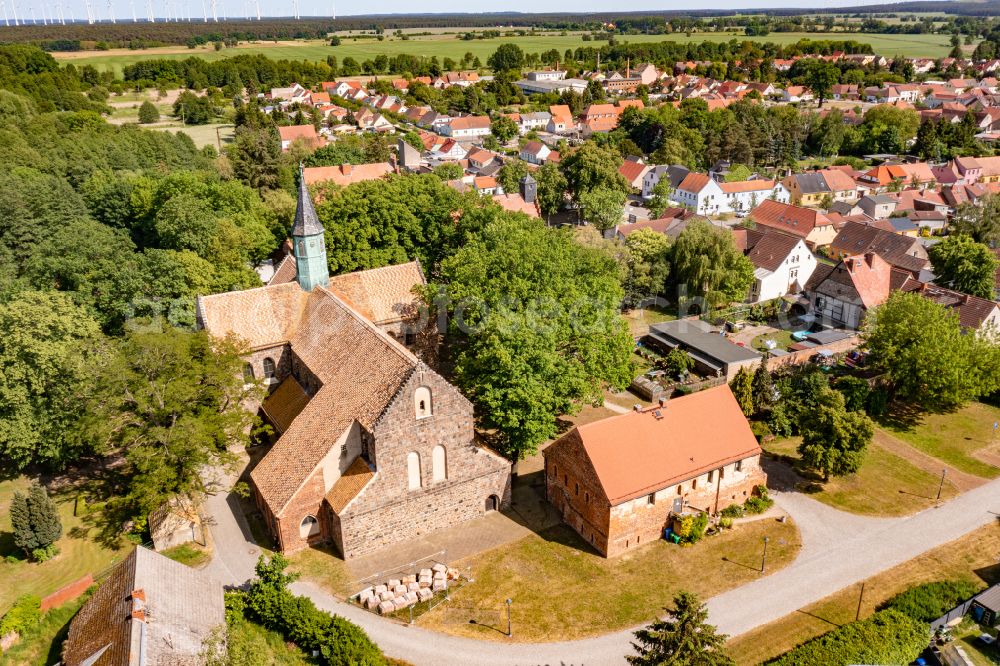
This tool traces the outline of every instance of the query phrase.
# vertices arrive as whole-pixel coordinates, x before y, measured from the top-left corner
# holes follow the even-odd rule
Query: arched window
[[[254,381],[255,377],[253,366],[249,363],[245,363],[243,370],[243,375],[245,382],[249,383]]]
[[[263,360],[263,367],[264,377],[268,379],[275,377],[275,364],[274,360],[269,357]]]
[[[431,391],[428,387],[422,386],[416,389],[414,393],[414,400],[415,414],[417,419],[425,418],[432,415]]]
[[[407,457],[408,477],[408,489],[412,491],[420,488],[422,484],[421,481],[421,475],[420,458],[418,452],[410,452]]]
[[[436,482],[447,480],[447,456],[445,448],[440,445],[436,445],[432,451],[432,480]]]
[[[300,523],[300,538],[306,538],[320,534],[320,529],[318,521],[313,515],[306,515]]]

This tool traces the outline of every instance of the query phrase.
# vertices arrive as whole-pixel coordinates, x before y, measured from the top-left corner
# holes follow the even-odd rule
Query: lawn
[[[916,558],[885,571],[865,581],[864,595],[861,599],[860,617],[866,617],[873,613],[877,605],[911,586],[937,580],[964,579],[972,581],[984,587],[1000,582],[1000,566],[995,562],[1000,546],[1000,524],[992,524],[981,528],[957,540],[927,552]],[[783,618],[728,641],[730,654],[740,666],[760,663],[780,654],[807,640],[855,619],[862,585],[858,583]]]
[[[239,54],[265,54],[275,59],[324,61],[331,54],[341,61],[350,56],[361,62],[381,55],[411,54],[460,60],[467,51],[484,62],[501,44],[514,43],[527,52],[539,53],[555,48],[561,53],[567,49],[600,46],[602,42],[584,42],[581,35],[561,35],[543,32],[535,36],[510,37],[465,41],[454,36],[442,34],[408,39],[388,38],[380,42],[375,40],[344,38],[340,46],[332,47],[325,40],[304,40],[296,42],[253,42],[217,51],[210,45],[192,49],[174,46],[137,50],[121,50],[111,53],[90,52],[52,53],[58,59],[71,61],[78,66],[89,64],[103,70],[110,69],[120,75],[123,66],[142,60],[161,58],[179,60],[194,56],[209,60],[216,60]],[[618,37],[620,43],[700,42],[704,41],[721,42],[733,39],[788,44],[804,39],[851,39],[870,44],[876,52],[886,56],[943,57],[950,51],[949,35],[840,34],[792,32],[770,34],[764,37],[748,37],[736,31],[666,35],[631,35]]]
[[[764,520],[743,525],[689,547],[682,547],[658,540],[612,560],[597,554],[570,528],[562,523],[514,543],[453,564],[462,569],[471,567],[473,581],[452,596],[452,600],[423,615],[417,623],[426,628],[481,639],[506,640],[506,615],[504,599],[513,599],[512,614],[514,640],[529,642],[571,640],[637,625],[652,620],[679,590],[686,589],[706,598],[758,578],[763,536],[769,536],[768,571],[776,570],[790,563],[799,549],[798,533],[793,524]]]
[[[173,560],[190,567],[199,568],[208,562],[211,558],[211,552],[207,549],[196,544],[190,543],[179,545],[163,551],[161,554]]]
[[[651,324],[674,320],[677,318],[676,314],[668,311],[663,307],[649,306],[651,307],[637,308],[621,314],[628,324],[633,337],[638,338],[646,335]]]
[[[788,330],[779,330],[759,335],[752,340],[751,345],[755,349],[762,352],[769,350],[765,343],[766,340],[772,340],[776,341],[777,345],[775,349],[787,350],[788,346],[795,342],[792,337],[792,331]]]
[[[940,477],[919,468],[910,462],[882,447],[876,440],[869,446],[866,458],[860,470],[855,474],[844,477],[832,477],[829,482],[822,483],[817,475],[808,470],[797,469],[806,480],[800,487],[813,498],[838,509],[864,515],[887,516],[897,516],[911,514],[934,505],[936,498]],[[770,442],[763,445],[766,451],[797,462],[799,457],[796,450],[801,438],[795,437]],[[957,495],[957,491],[954,485],[946,481],[942,490],[942,501]]]
[[[992,454],[994,460],[1000,460],[997,448],[1000,444],[994,435],[993,425],[1000,420],[1000,409],[978,402],[973,402],[954,412],[939,414],[898,415],[894,418],[884,419],[881,425],[894,435],[926,453],[942,460],[962,471],[985,478],[993,478],[1000,475],[1000,469],[978,456]]]
[[[360,589],[353,577],[348,570],[344,560],[328,546],[321,546],[317,548],[308,548],[293,555],[289,558],[291,563],[290,570],[299,574],[304,578],[319,584],[339,598],[344,599],[355,593]]]
[[[93,513],[88,516],[86,521],[73,515],[75,493],[68,491],[55,496],[63,526],[63,537],[56,543],[61,553],[51,560],[43,563],[36,563],[21,559],[11,562],[0,560],[0,616],[6,611],[17,597],[26,593],[45,596],[78,579],[89,573],[96,575],[108,568],[130,549],[116,549],[105,546],[97,542],[97,528],[92,526]],[[31,481],[23,476],[10,480],[0,481],[0,557],[20,555],[13,544],[13,537],[8,508],[13,494],[17,490],[26,491]]]

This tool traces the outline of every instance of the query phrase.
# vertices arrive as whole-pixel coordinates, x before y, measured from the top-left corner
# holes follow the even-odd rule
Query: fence
[[[860,338],[856,335],[851,337],[824,345],[820,345],[811,348],[790,352],[786,355],[770,357],[767,362],[768,369],[773,371],[774,369],[782,366],[803,364],[807,362],[820,351],[828,351],[834,354],[843,353],[857,348],[860,343]]]

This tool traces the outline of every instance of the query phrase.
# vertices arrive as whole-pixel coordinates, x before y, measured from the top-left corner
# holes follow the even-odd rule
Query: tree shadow
[[[13,532],[0,531],[0,558],[5,558],[11,556],[17,557],[23,555],[22,551],[15,546]]]
[[[992,586],[1000,583],[1000,563],[973,570],[975,574],[988,585]]]
[[[891,429],[906,432],[911,431],[921,423],[926,411],[911,403],[893,402],[889,407],[885,414],[878,418],[877,421],[881,426]],[[944,413],[948,410],[941,410],[940,413]]]

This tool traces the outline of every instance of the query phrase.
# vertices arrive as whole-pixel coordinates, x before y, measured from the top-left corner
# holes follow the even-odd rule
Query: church
[[[280,550],[287,554],[318,543],[331,543],[346,560],[507,507],[510,502],[510,463],[476,441],[472,405],[458,390],[411,352],[418,301],[413,288],[425,282],[418,262],[330,277],[323,230],[304,179],[300,177],[291,251],[265,287],[198,297],[197,323],[214,337],[236,336],[249,347],[244,373],[248,380],[265,382],[269,390],[260,410],[278,438],[250,475],[257,505]]]

